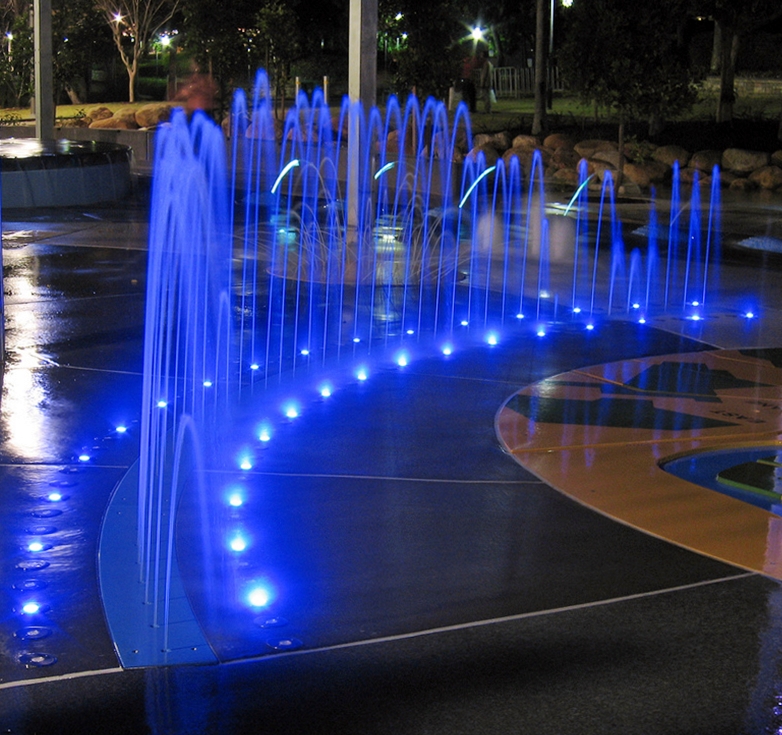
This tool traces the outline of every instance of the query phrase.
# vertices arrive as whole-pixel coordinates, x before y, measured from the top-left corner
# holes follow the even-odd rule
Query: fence
[[[535,71],[533,67],[499,67],[494,70],[494,87],[497,98],[515,98],[534,93],[534,83]],[[554,66],[549,71],[550,76],[549,82],[551,91],[562,91],[563,87],[558,67]]]

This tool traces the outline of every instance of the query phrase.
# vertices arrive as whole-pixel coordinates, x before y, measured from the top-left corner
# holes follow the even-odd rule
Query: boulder
[[[768,165],[755,170],[748,176],[749,180],[757,184],[762,189],[774,191],[782,187],[782,168],[774,165]]]
[[[738,174],[748,174],[755,170],[768,165],[770,158],[768,153],[760,151],[756,151],[734,148],[728,148],[722,153],[721,164],[722,168]]]
[[[772,153],[770,159],[770,164],[782,167],[782,150],[777,150]]]
[[[665,178],[669,170],[668,166],[658,161],[652,161],[640,164],[629,162],[625,163],[623,170],[624,177],[629,181],[643,188],[648,188],[650,185],[662,182]]]
[[[556,148],[551,155],[551,165],[559,169],[568,168],[577,169],[580,162],[582,160],[578,153],[573,148],[563,147]]]
[[[143,106],[136,110],[135,115],[136,124],[141,128],[151,128],[168,121],[171,115],[172,106],[167,103],[153,103]]]
[[[545,138],[543,142],[543,146],[552,150],[557,151],[563,149],[570,150],[574,150],[574,141],[567,135],[560,133],[552,133]]]
[[[539,148],[541,144],[538,137],[530,135],[521,134],[514,137],[512,144],[512,148],[523,148],[532,149]]]
[[[493,139],[493,135],[485,133],[479,133],[473,136],[473,148],[477,148],[488,144],[494,146]]]
[[[597,160],[593,158],[590,163],[594,173],[601,182],[605,181],[609,172],[615,181],[616,175],[616,169],[608,163],[603,161]]]
[[[510,148],[512,144],[512,138],[510,133],[506,131],[500,131],[492,136],[492,142],[498,151],[504,151]]]
[[[683,147],[676,145],[660,146],[653,151],[652,158],[656,161],[671,167],[678,161],[680,167],[686,166],[690,160],[691,154]]]
[[[88,126],[92,129],[109,129],[130,130],[134,130],[138,127],[134,122],[132,123],[125,119],[113,117],[103,119],[95,120]]]
[[[499,154],[494,146],[490,143],[484,143],[484,144],[476,146],[469,152],[467,158],[472,161],[477,161],[480,154],[482,153],[485,160],[485,166],[494,166],[499,158]]]
[[[550,179],[553,183],[575,187],[579,186],[580,182],[580,178],[578,173],[576,170],[568,168],[563,168],[552,171]]]
[[[742,177],[737,177],[730,183],[729,188],[730,190],[739,191],[753,191],[757,189],[757,184],[748,178]]]
[[[104,119],[110,118],[113,116],[113,112],[108,108],[104,106],[100,106],[91,109],[87,112],[86,116],[90,118],[93,122]]]
[[[138,128],[135,115],[136,111],[134,107],[121,107],[114,112],[113,119],[122,121],[128,124],[128,129],[133,129]]]
[[[693,153],[688,163],[688,168],[710,173],[714,167],[720,165],[722,160],[722,152],[718,150],[704,150]]]
[[[589,139],[575,143],[574,150],[583,158],[591,158],[598,151],[613,150],[617,150],[617,144],[611,141],[596,139]]]
[[[593,155],[590,158],[595,161],[602,162],[610,164],[613,168],[618,169],[620,156],[619,151],[615,149],[604,149],[595,151]]]

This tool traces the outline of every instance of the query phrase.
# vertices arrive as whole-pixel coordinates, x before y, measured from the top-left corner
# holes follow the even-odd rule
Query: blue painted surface
[[[753,462],[773,454],[779,450],[772,446],[749,448],[736,448],[698,453],[667,462],[662,466],[664,470],[680,478],[743,501],[782,516],[782,506],[775,504],[768,498],[760,494],[734,487],[719,481],[718,474],[727,469],[743,463]]]
[[[99,543],[99,574],[101,593],[107,620],[120,662],[125,668],[187,664],[215,663],[216,659],[194,616],[176,566],[173,571],[171,582],[170,624],[167,642],[162,626],[155,626],[153,606],[144,602],[145,586],[139,580],[136,534],[138,467],[137,463],[126,474],[115,491],[104,519]]]

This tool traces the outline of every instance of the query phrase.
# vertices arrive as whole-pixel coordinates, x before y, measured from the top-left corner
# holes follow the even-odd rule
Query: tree
[[[414,89],[419,97],[433,96],[443,99],[451,86],[459,76],[462,51],[459,43],[466,34],[466,29],[459,20],[460,14],[454,0],[431,0],[425,3],[418,0],[399,0],[399,31],[403,40],[401,47],[396,54],[395,84],[399,93],[409,92]]]
[[[4,15],[3,36],[2,40],[5,46],[5,53],[0,54],[0,107],[19,107],[28,101],[32,93],[33,57],[33,38],[26,9],[22,11],[17,14],[12,10]]]
[[[782,16],[782,7],[778,0],[696,0],[694,8],[697,12],[714,17],[715,49],[714,54],[720,76],[720,87],[715,120],[720,124],[732,121],[735,102],[735,81],[737,60],[740,48],[754,33],[778,19]]]
[[[135,101],[135,85],[140,63],[149,46],[151,39],[170,21],[177,9],[180,0],[95,0],[95,8],[101,12],[111,29],[113,40],[128,75],[128,94],[130,103]]]
[[[644,117],[650,120],[650,131],[653,135],[663,116],[682,112],[691,106],[696,96],[696,77],[689,65],[680,30],[687,17],[685,0],[661,0],[639,4],[618,0],[575,0],[572,7],[568,35],[561,54],[563,76],[584,100],[617,111],[619,118],[620,177],[621,172],[624,126],[626,119]]]
[[[79,104],[86,99],[89,79],[93,65],[104,60],[110,52],[113,44],[111,34],[100,16],[96,16],[92,0],[53,0],[53,39],[55,98],[59,98],[62,93],[66,93],[72,104]]]
[[[546,8],[548,4],[547,0],[536,0],[535,66],[534,93],[534,112],[533,121],[531,133],[538,136],[547,126],[546,113],[547,86],[550,81],[548,77],[546,18]]]
[[[265,66],[272,78],[275,96],[275,114],[280,109],[290,74],[291,63],[297,58],[300,50],[300,38],[296,16],[291,7],[281,0],[267,0],[255,16],[257,31],[256,39],[265,56]]]

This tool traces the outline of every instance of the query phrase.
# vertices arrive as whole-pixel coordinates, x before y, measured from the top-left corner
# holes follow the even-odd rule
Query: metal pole
[[[33,6],[34,12],[34,109],[36,129],[36,136],[43,140],[54,140],[54,119],[55,115],[53,87],[53,64],[52,7],[51,0],[34,0]]]

